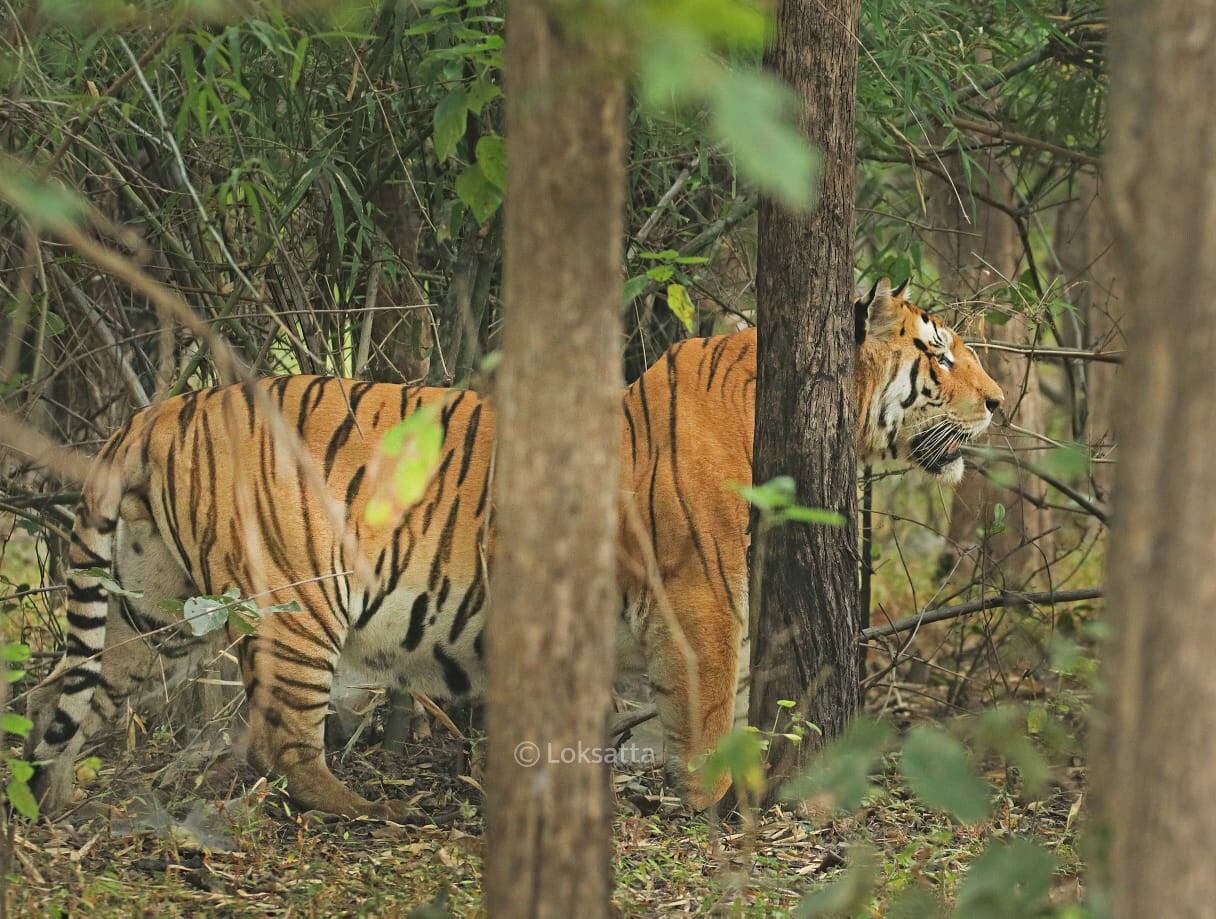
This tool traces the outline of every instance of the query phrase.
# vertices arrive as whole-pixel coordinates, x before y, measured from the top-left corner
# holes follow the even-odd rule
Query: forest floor
[[[279,793],[238,764],[231,738],[211,738],[213,749],[227,752],[204,771],[197,743],[183,749],[176,734],[136,720],[97,749],[98,765],[83,767],[76,808],[54,824],[12,824],[14,861],[0,871],[11,916],[416,916],[481,916],[482,835],[479,736],[457,719],[474,743],[459,740],[435,723],[432,735],[393,755],[380,749],[375,728],[345,755],[333,754],[334,773],[369,798],[405,798],[426,813],[457,813],[445,826],[404,826],[368,820],[325,822],[295,811]],[[665,786],[659,768],[614,772],[614,905],[619,916],[717,915],[766,916],[787,914],[812,893],[865,873],[850,870],[870,861],[873,890],[849,914],[898,917],[948,915],[970,864],[996,839],[1026,838],[1053,853],[1057,862],[1050,895],[1056,917],[1083,916],[1084,868],[1079,848],[1086,798],[1085,764],[1077,752],[1056,761],[1044,793],[1031,801],[1023,796],[1016,771],[985,762],[994,800],[989,819],[965,825],[919,803],[901,776],[899,754],[887,754],[869,776],[874,786],[857,812],[835,815],[775,807],[751,825],[717,823],[689,812]],[[868,693],[867,708],[902,732],[921,724],[942,724],[961,711],[983,711],[999,699],[1046,704],[1078,741],[1084,736],[1089,690],[1045,665],[1039,633],[1000,624],[999,611],[962,631],[921,635],[933,664],[888,672]],[[930,582],[932,554],[922,550],[926,571],[876,581],[875,603],[895,610],[918,607],[906,584]],[[25,545],[10,540],[1,580],[15,588],[46,580]],[[42,637],[39,674],[54,660],[49,640],[29,611],[6,617],[5,632]],[[1095,606],[1054,613],[1049,628],[1079,633]],[[1098,575],[1083,571],[1080,586],[1098,582]]]
[[[334,770],[368,797],[404,797],[425,812],[458,812],[445,826],[409,827],[367,820],[326,823],[294,810],[263,782],[234,806],[216,805],[251,777],[243,769],[212,767],[210,784],[187,792],[193,780],[172,767],[183,755],[170,735],[144,737],[131,751],[122,737],[115,739],[75,811],[54,825],[17,825],[8,894],[13,916],[411,916],[480,915],[482,836],[479,782],[467,774],[467,745],[442,732],[396,756],[373,746],[355,750]],[[1001,792],[990,820],[968,827],[920,806],[901,785],[893,758],[873,777],[876,786],[857,815],[827,819],[774,807],[752,827],[714,823],[688,812],[662,784],[661,769],[615,773],[617,810],[614,826],[614,904],[620,916],[716,915],[781,916],[809,893],[840,877],[861,847],[877,849],[877,885],[861,915],[903,915],[895,904],[919,905],[916,915],[934,915],[929,903],[952,899],[969,864],[992,838],[1026,837],[1055,853],[1058,863],[1052,898],[1058,904],[1079,901],[1082,867],[1075,844],[1084,792],[1083,767],[1060,769],[1044,798],[1028,804]],[[149,791],[176,771],[176,786]],[[1002,771],[988,775],[997,788],[1007,778]]]

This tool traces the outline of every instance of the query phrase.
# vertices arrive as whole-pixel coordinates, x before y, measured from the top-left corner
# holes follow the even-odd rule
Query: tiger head
[[[883,279],[855,304],[858,363],[859,456],[864,461],[907,459],[946,484],[955,484],[963,477],[963,446],[985,430],[1004,398],[1001,388],[983,369],[976,354],[955,332],[903,297],[906,282],[893,290],[889,280]]]

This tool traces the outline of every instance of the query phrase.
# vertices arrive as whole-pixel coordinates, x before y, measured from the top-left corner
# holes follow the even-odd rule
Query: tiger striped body
[[[374,384],[319,377],[289,377],[206,390],[168,400],[135,416],[101,451],[77,514],[71,543],[67,651],[57,675],[32,701],[34,758],[44,762],[33,783],[48,812],[63,804],[71,792],[73,760],[90,734],[128,699],[137,697],[167,656],[184,673],[216,648],[214,638],[195,638],[161,602],[236,589],[263,608],[290,602],[299,607],[265,616],[239,651],[249,707],[249,753],[257,767],[286,777],[289,792],[302,806],[339,814],[401,816],[402,806],[364,800],[333,777],[324,761],[324,723],[338,667],[366,681],[450,698],[478,694],[484,689],[482,632],[494,544],[491,510],[495,422],[490,401],[470,392]],[[682,776],[731,726],[747,618],[748,508],[730,483],[750,483],[755,379],[755,330],[677,344],[625,392],[622,401],[619,560],[623,637],[637,646],[654,690],[673,765]],[[864,305],[880,333],[859,346],[858,394],[862,412],[857,442],[867,458],[891,444],[932,471],[923,422],[949,413],[953,425],[939,439],[948,446],[984,428],[999,390],[957,341],[956,386],[906,392],[893,382],[928,359],[925,338],[950,334],[885,286]],[[381,473],[377,447],[386,430],[425,405],[438,405],[444,433],[440,464],[421,499],[383,526],[368,524],[364,511]],[[703,807],[722,796],[727,780],[709,789],[694,776],[684,789],[691,804]],[[97,567],[140,596],[110,597]]]

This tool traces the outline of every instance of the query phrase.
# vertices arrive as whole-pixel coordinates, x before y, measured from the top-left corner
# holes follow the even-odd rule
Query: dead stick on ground
[[[1051,592],[1005,593],[996,594],[976,601],[924,611],[920,614],[879,626],[863,629],[860,640],[865,641],[910,630],[922,625],[943,621],[994,608],[1024,606],[1032,604],[1047,605],[1101,598],[1103,594],[1102,588],[1093,588]]]

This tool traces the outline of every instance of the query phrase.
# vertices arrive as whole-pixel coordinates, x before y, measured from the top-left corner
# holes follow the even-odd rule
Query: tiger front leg
[[[703,759],[731,729],[733,719],[741,625],[731,610],[707,585],[697,583],[690,585],[670,584],[666,586],[666,612],[659,603],[651,609],[640,636],[647,660],[648,677],[654,692],[668,750],[667,768],[688,804],[698,811],[709,807],[721,799],[731,785],[730,775],[719,775],[711,780],[705,771]]]
[[[349,817],[365,816],[402,821],[419,816],[402,801],[371,802],[354,792],[332,774],[324,759],[325,724],[342,637],[331,623],[320,623],[304,609],[304,613],[278,613],[261,621],[245,659],[244,674],[250,714],[248,757],[252,765],[262,773],[285,778],[289,797],[303,809]]]

